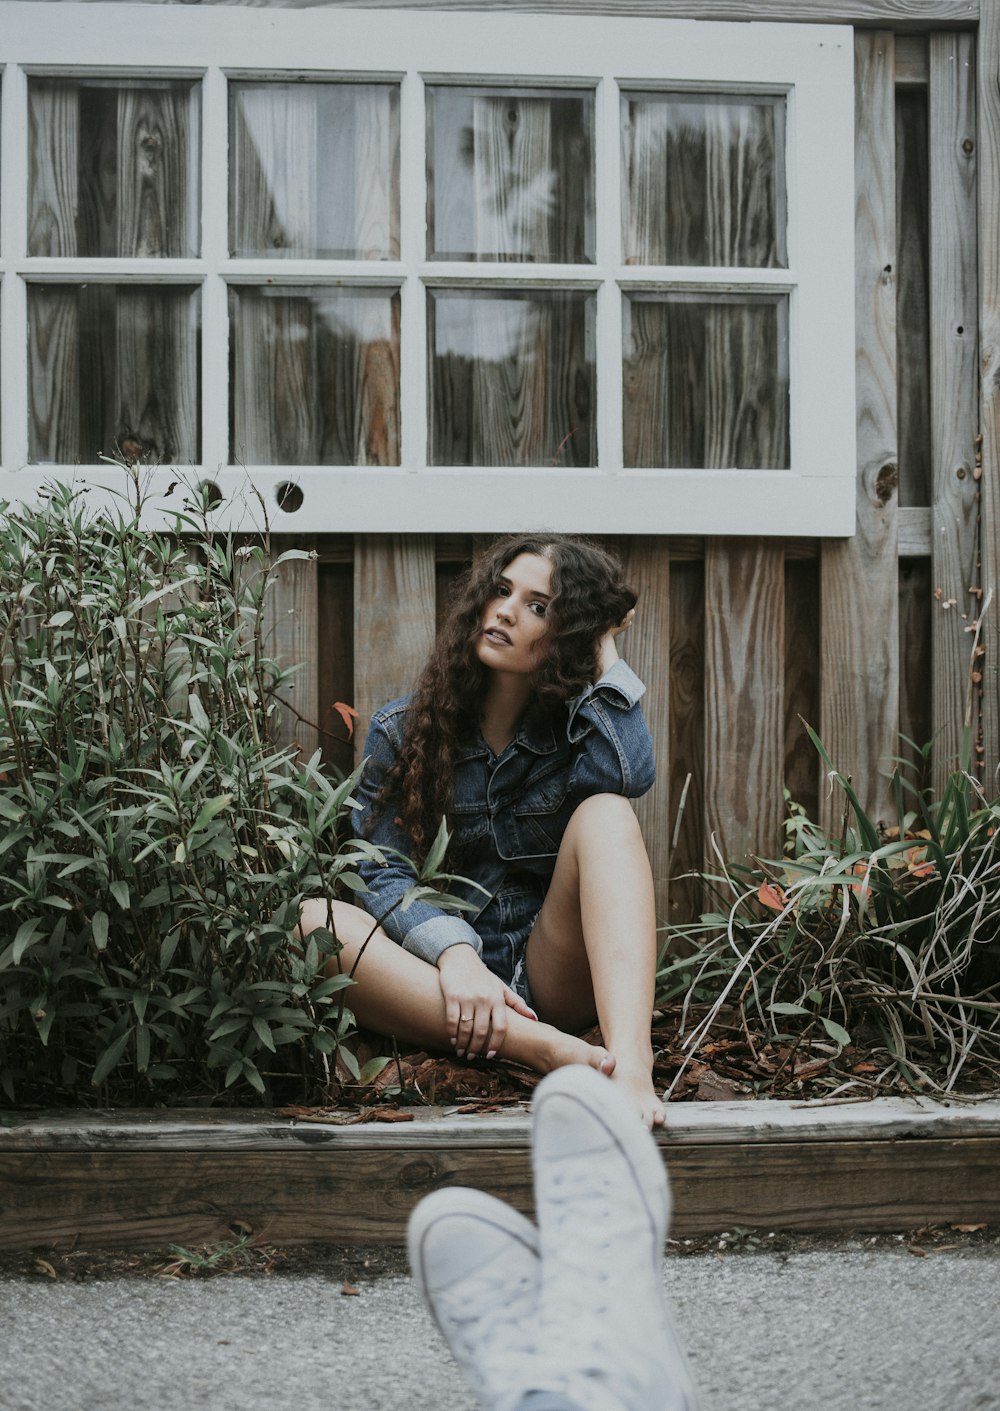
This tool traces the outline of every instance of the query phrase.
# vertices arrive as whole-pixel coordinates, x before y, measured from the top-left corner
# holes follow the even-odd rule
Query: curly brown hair
[[[475,644],[481,634],[486,603],[495,596],[502,571],[522,553],[543,556],[552,563],[552,595],[546,610],[545,649],[533,674],[533,704],[554,722],[572,699],[595,679],[600,638],[635,606],[638,597],[625,581],[622,566],[613,555],[585,539],[553,534],[521,534],[501,537],[480,553],[452,588],[446,615],[430,657],[416,684],[408,710],[400,755],[384,782],[375,803],[376,815],[392,808],[411,843],[411,856],[418,865],[424,860],[443,817],[449,818],[453,800],[454,764],[458,748],[478,730],[490,670],[476,657]]]

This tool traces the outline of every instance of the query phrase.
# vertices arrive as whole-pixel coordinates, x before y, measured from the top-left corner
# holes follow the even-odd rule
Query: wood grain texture
[[[976,436],[978,428],[975,41],[971,35],[933,35],[930,40],[929,132],[930,136],[930,274],[931,428],[933,499],[932,552],[935,605],[933,611],[933,688],[934,784],[940,793],[949,774],[963,763],[963,727],[966,721],[972,635],[968,628],[977,615],[978,600],[969,590],[978,588],[978,487],[974,477]],[[995,240],[998,231],[985,226]]]
[[[355,760],[361,761],[369,718],[376,708],[412,689],[433,644],[435,632],[435,567],[433,537],[422,535],[358,535],[355,542],[354,610],[355,706],[360,716],[355,734]]]
[[[28,287],[28,352],[31,375],[29,386],[29,456],[32,461],[71,464],[80,457],[80,366],[79,291],[74,288],[51,286],[47,288]]]
[[[80,129],[78,96],[75,88],[64,83],[31,79],[28,88],[29,164],[28,212],[28,255],[72,257],[78,253],[76,216]]]
[[[447,1145],[240,1152],[210,1151],[23,1152],[0,1155],[0,1248],[55,1247],[76,1242],[91,1248],[207,1243],[229,1238],[235,1221],[250,1228],[257,1239],[278,1245],[304,1241],[403,1243],[410,1209],[429,1191],[452,1185],[479,1187],[531,1215],[532,1187],[529,1146],[494,1149]],[[933,1222],[993,1222],[1000,1218],[1000,1137],[823,1142],[671,1143],[669,1161],[674,1207],[671,1235],[681,1237],[740,1226],[805,1230],[910,1228]]]
[[[265,636],[269,649],[282,665],[299,667],[294,676],[280,688],[279,695],[289,705],[282,712],[278,741],[282,745],[296,744],[306,758],[318,747],[319,739],[316,725],[320,715],[317,648],[319,629],[317,563],[313,558],[308,560],[292,560],[280,565],[268,599],[265,615]],[[277,555],[284,548],[311,550],[313,546],[311,539],[299,537],[292,541],[277,538],[273,544]]]
[[[993,604],[985,619],[982,642],[987,651],[979,665],[983,673],[982,704],[983,761],[989,778],[1000,762],[1000,236],[1000,21],[1000,7],[993,3],[983,8],[977,43],[977,85],[979,204],[980,227],[984,234],[979,246],[980,380],[980,409],[982,445],[981,517],[983,587],[994,594]]]
[[[117,237],[115,254],[131,257],[175,257],[198,253],[188,247],[188,203],[194,198],[187,185],[190,167],[188,119],[189,95],[186,85],[167,88],[124,88],[118,93],[117,130]]]
[[[702,866],[704,849],[705,727],[705,602],[703,557],[678,561],[671,545],[669,686],[670,692],[669,714],[671,733],[668,756],[670,794],[669,811],[671,834],[677,830],[668,900],[668,920],[681,924],[696,919],[702,908],[702,888],[696,873]]]
[[[856,291],[857,443],[858,464],[856,536],[850,540],[825,542],[821,559],[822,695],[820,733],[836,768],[852,777],[864,809],[876,818],[884,814],[889,804],[887,783],[880,774],[897,750],[899,658],[897,567],[898,455],[896,445],[897,410],[895,152],[885,135],[893,131],[895,113],[893,35],[874,32],[855,34],[856,104]],[[843,801],[823,791],[824,822],[834,827]]]
[[[719,866],[709,844],[712,836],[726,860],[742,864],[750,852],[771,857],[780,846],[784,744],[784,567],[781,541],[709,539],[706,544],[705,577],[706,662],[705,667],[705,755],[706,853],[711,871]]]
[[[668,665],[671,646],[670,560],[665,541],[652,536],[634,536],[622,541],[622,559],[627,579],[639,595],[635,624],[619,640],[621,653],[648,688],[641,704],[653,741],[658,779],[651,791],[634,803],[652,866],[658,921],[666,921],[669,912],[668,897],[672,819],[670,812],[670,681]]]
[[[742,21],[787,21],[803,23],[852,24],[921,32],[940,27],[972,27],[980,17],[981,0],[840,0],[726,0],[506,0],[498,7],[509,12],[580,13]],[[448,10],[497,10],[497,0],[235,0],[253,7],[280,8],[401,8]],[[201,0],[207,4],[231,4],[234,0]],[[151,0],[155,3],[184,3],[184,0]]]

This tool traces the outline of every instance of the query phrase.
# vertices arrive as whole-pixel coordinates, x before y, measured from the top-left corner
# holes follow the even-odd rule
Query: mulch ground
[[[934,1091],[891,1069],[886,1054],[856,1044],[844,1049],[822,1040],[779,1040],[740,1027],[733,1016],[728,1025],[724,1015],[713,1024],[709,1038],[690,1052],[680,1038],[680,1011],[657,1011],[653,1016],[654,1082],[660,1092],[669,1090],[669,1101],[737,1101],[763,1098],[844,1100]],[[414,1105],[444,1106],[460,1112],[485,1114],[528,1103],[541,1075],[502,1060],[466,1061],[420,1051],[391,1052],[378,1037],[362,1035],[350,1043],[359,1070],[380,1070],[364,1085],[354,1080],[342,1059],[337,1062],[335,1086],[325,1106],[292,1105],[278,1109],[282,1116],[341,1124],[411,1120]],[[994,1074],[970,1068],[963,1075],[962,1094],[977,1095],[997,1089]],[[602,1042],[597,1028],[583,1035],[593,1042]],[[692,1015],[687,1015],[686,1034],[692,1030]]]

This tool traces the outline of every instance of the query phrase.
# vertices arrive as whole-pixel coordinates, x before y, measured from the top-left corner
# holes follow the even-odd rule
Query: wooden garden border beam
[[[231,1238],[233,1226],[249,1228],[258,1241],[277,1244],[313,1241],[402,1243],[409,1211],[422,1195],[443,1185],[474,1185],[531,1212],[530,1117],[523,1111],[486,1117],[449,1115],[426,1108],[409,1122],[350,1126],[284,1120],[267,1113],[79,1113],[28,1120],[0,1130],[0,1247],[154,1247],[172,1242],[190,1245]],[[844,1106],[782,1102],[676,1104],[659,1145],[670,1172],[675,1204],[674,1235],[682,1236],[744,1226],[799,1230],[904,1229],[932,1222],[993,1222],[1000,1219],[1000,1102],[958,1107],[912,1099],[880,1099]]]

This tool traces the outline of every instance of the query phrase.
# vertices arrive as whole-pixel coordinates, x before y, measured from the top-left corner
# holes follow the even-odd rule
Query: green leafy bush
[[[263,605],[279,564],[299,550],[271,562],[267,536],[246,543],[211,533],[198,506],[185,505],[172,536],[140,528],[142,490],[136,473],[116,519],[88,514],[84,493],[53,485],[37,508],[2,508],[0,523],[0,1089],[10,1102],[210,1101],[229,1089],[231,1101],[318,1094],[329,1080],[330,1057],[353,1025],[344,1001],[348,975],[323,973],[339,946],[330,927],[297,948],[291,939],[303,897],[348,895],[362,886],[354,868],[364,844],[346,836],[352,781],[327,778],[317,756],[305,762],[272,745],[276,692],[288,675],[266,653]]]
[[[702,875],[716,908],[691,925],[668,927],[666,956],[658,975],[658,1000],[698,1007],[699,1016],[686,1035],[686,1046],[692,1054],[722,1013],[734,1014],[743,1032],[796,1047],[806,1042],[831,1054],[860,1042],[878,1074],[877,1084],[902,1079],[914,1087],[951,1091],[965,1069],[996,1078],[1000,1063],[1000,798],[989,799],[968,771],[955,772],[939,800],[895,771],[892,777],[897,822],[883,829],[866,815],[850,782],[835,770],[816,734],[809,734],[846,801],[842,833],[834,839],[793,807],[787,822],[787,856],[748,867],[722,862],[721,872]]]

